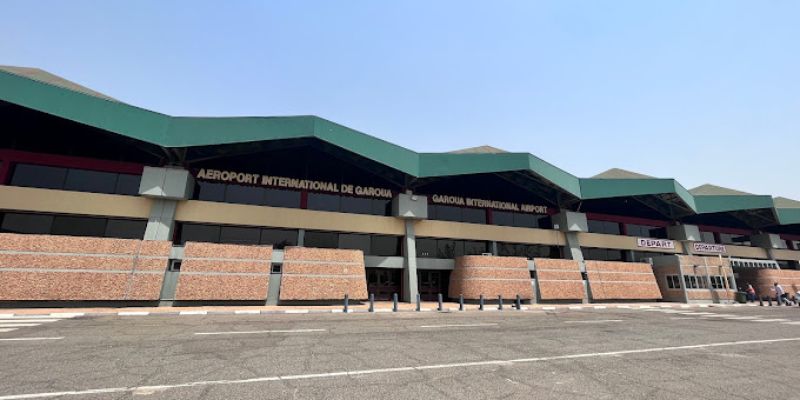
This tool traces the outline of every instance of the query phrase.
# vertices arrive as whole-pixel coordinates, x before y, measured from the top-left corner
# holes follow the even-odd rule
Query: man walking
[[[782,286],[777,282],[774,282],[774,289],[776,293],[776,301],[777,301],[779,305],[789,305],[789,303],[787,299],[786,298],[786,293]]]

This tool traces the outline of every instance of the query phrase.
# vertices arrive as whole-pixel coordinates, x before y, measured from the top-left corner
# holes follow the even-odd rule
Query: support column
[[[415,221],[411,220],[405,220],[405,234],[403,240],[403,249],[404,259],[403,272],[402,301],[409,302],[415,301],[418,291],[417,265],[416,252],[416,244],[414,227]]]
[[[194,180],[187,170],[176,168],[165,168],[145,167],[141,179],[139,190],[141,196],[153,199],[151,210],[144,237],[145,240],[171,240],[175,222],[175,215],[178,202],[191,198],[194,187]]]
[[[144,240],[172,240],[175,222],[175,214],[178,202],[174,200],[161,199],[157,198],[153,200],[149,217],[144,236]]]
[[[769,258],[776,261],[774,250],[777,249],[786,249],[786,243],[781,239],[779,235],[775,234],[763,233],[751,236],[751,243],[756,246],[765,249]]]
[[[418,291],[417,266],[416,247],[415,224],[417,220],[427,219],[428,213],[428,206],[427,197],[416,195],[408,191],[409,192],[399,194],[392,199],[392,214],[393,216],[404,220],[403,255],[404,259],[403,266],[402,289],[401,297],[402,301],[409,302],[415,301]]]

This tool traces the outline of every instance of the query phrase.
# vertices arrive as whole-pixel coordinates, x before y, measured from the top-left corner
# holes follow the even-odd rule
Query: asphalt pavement
[[[0,400],[49,398],[64,399],[511,399],[800,399],[800,307],[731,307],[698,309],[584,309],[580,310],[425,313],[254,315],[194,315],[17,317],[0,320]]]

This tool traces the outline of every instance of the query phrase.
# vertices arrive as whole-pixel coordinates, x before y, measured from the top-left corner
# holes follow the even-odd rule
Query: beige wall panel
[[[176,213],[176,220],[187,222],[291,228],[316,229],[321,230],[394,235],[404,235],[404,222],[398,218],[379,216],[352,214],[296,209],[221,203],[189,200],[179,203]]]
[[[34,212],[59,213],[83,215],[91,215],[145,219],[149,217],[152,201],[144,197],[91,193],[8,186],[0,185],[0,209]]]
[[[772,251],[777,260],[791,260],[800,261],[800,251],[776,249]]]
[[[536,229],[464,223],[430,220],[416,222],[415,231],[417,237],[451,238],[456,239],[481,240],[489,240],[503,242],[555,245],[560,246],[564,245],[564,238],[563,233],[554,230]]]
[[[578,233],[579,242],[582,247],[601,248],[628,250],[633,250],[645,252],[672,253],[682,253],[683,247],[680,242],[675,241],[675,249],[642,248],[637,246],[637,237],[617,235],[612,235],[592,233]]]

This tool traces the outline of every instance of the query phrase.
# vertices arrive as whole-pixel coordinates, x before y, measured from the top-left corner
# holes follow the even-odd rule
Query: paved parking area
[[[532,399],[707,399],[800,398],[798,367],[800,352],[800,308],[731,307],[696,309],[643,309],[595,308],[499,312],[256,315],[69,316],[38,318],[44,322],[21,322],[35,317],[6,317],[0,324],[22,325],[0,333],[0,400],[48,398],[80,399],[324,399],[388,398],[397,399],[506,398]]]

